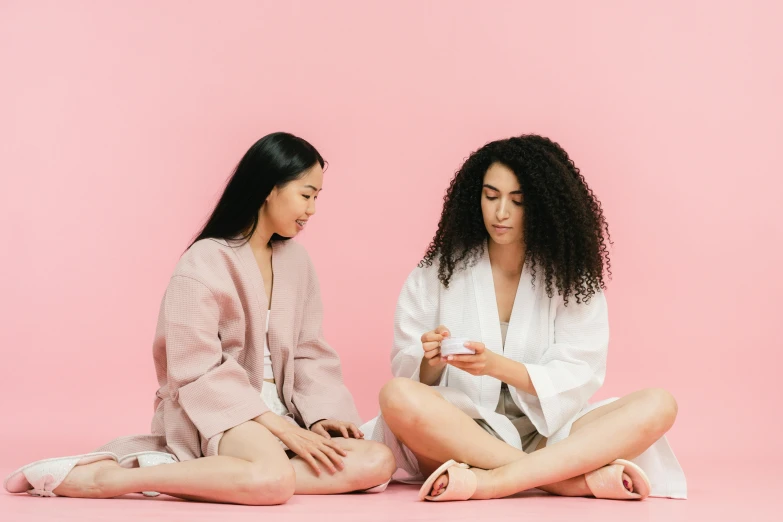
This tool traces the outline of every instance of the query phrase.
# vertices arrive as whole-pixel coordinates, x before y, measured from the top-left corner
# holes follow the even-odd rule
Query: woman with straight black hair
[[[315,202],[323,187],[324,159],[309,142],[287,133],[273,133],[257,141],[239,162],[210,218],[177,264],[163,299],[152,351],[159,384],[150,434],[119,438],[89,454],[38,461],[16,471],[4,481],[10,493],[87,498],[106,498],[137,492],[154,497],[160,492],[185,499],[254,505],[281,504],[295,494],[330,494],[357,491],[383,491],[395,468],[391,450],[379,443],[364,440],[353,398],[343,383],[339,357],[324,340],[319,283],[311,261],[303,246],[291,241],[315,213]]]

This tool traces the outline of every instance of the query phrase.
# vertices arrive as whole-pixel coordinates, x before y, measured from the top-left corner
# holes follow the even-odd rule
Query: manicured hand
[[[346,438],[364,439],[364,435],[354,424],[344,421],[328,419],[324,419],[313,424],[310,429],[314,432],[330,440],[333,434],[339,434]]]

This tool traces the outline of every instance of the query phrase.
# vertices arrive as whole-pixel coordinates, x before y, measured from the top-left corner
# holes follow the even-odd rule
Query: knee
[[[405,419],[412,420],[419,415],[421,410],[420,403],[420,398],[423,384],[407,378],[396,377],[387,382],[380,391],[379,400],[381,411],[386,420],[393,419]]]
[[[647,420],[647,429],[655,434],[659,437],[666,433],[673,425],[676,419],[678,411],[678,405],[673,395],[669,392],[663,389],[657,388],[653,388],[644,391],[644,399],[648,413]]]
[[[395,459],[392,452],[386,445],[371,441],[366,441],[362,454],[359,477],[360,484],[355,485],[357,490],[365,489],[385,483],[391,478],[397,468]]]
[[[391,478],[397,468],[394,456],[390,448],[383,444],[375,442],[371,442],[368,451],[368,455],[367,459],[370,464],[371,469],[375,469],[376,475],[379,484],[385,482]]]
[[[241,472],[236,484],[236,490],[240,497],[240,503],[251,505],[271,505],[282,504],[288,501],[294,494],[296,481],[294,469],[289,463],[277,469],[273,469],[255,464],[250,464]]]

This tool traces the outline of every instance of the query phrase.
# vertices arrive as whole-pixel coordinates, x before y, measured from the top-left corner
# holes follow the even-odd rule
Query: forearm
[[[490,375],[507,384],[515,388],[531,395],[538,396],[529,373],[525,365],[500,355],[496,355],[497,359],[494,362]]]
[[[257,422],[269,430],[271,433],[276,434],[288,427],[289,423],[281,416],[272,411],[268,411],[253,419],[253,421]]]
[[[421,383],[430,386],[438,382],[445,368],[446,364],[440,363],[434,367],[429,364],[430,359],[423,357],[420,366],[420,374],[419,379]]]

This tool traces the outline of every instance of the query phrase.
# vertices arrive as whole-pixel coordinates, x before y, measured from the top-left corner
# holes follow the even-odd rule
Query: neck
[[[525,244],[522,242],[502,245],[497,243],[490,238],[488,242],[488,249],[491,266],[510,276],[517,276],[521,274],[525,263]]]
[[[270,243],[273,233],[267,221],[261,216],[255,230],[249,240],[249,244],[254,251],[263,251],[270,248]]]

